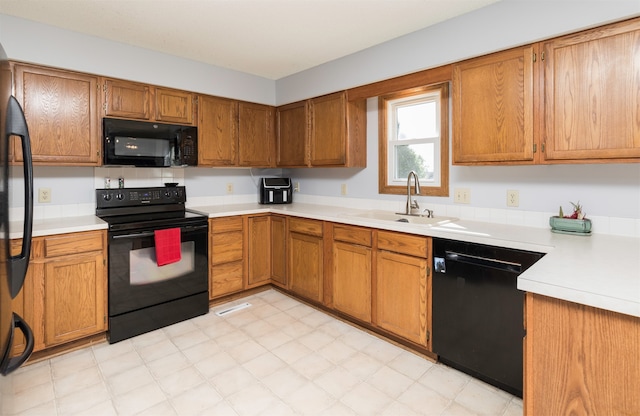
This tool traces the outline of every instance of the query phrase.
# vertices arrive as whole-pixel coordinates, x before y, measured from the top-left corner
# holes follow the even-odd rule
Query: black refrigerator
[[[30,142],[26,120],[20,104],[12,95],[12,80],[10,67],[4,50],[0,44],[0,209],[0,375],[6,376],[22,365],[29,357],[33,349],[34,341],[32,331],[24,319],[12,311],[12,299],[16,297],[22,288],[27,271],[31,247],[33,208],[33,178]],[[20,254],[11,257],[10,240],[9,205],[10,192],[9,185],[9,153],[10,139],[13,135],[21,142],[24,159],[23,169],[24,175],[24,209],[25,215],[22,228],[22,236],[23,243]],[[12,347],[19,330],[25,337],[25,350],[12,358]]]

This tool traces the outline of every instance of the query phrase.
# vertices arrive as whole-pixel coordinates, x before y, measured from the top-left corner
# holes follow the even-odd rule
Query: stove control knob
[[[104,193],[106,194],[102,194],[104,195],[102,196],[105,201],[110,201],[112,198],[112,194],[110,193]]]
[[[122,192],[118,192],[116,195],[116,199],[119,200],[123,200],[124,198],[124,194]]]

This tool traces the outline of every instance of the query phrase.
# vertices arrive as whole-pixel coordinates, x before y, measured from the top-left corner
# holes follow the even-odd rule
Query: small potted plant
[[[573,213],[570,215],[564,215],[562,206],[560,206],[558,216],[551,216],[549,222],[553,232],[587,235],[591,234],[591,221],[587,219],[582,207],[579,202],[576,203],[570,202],[573,208]]]

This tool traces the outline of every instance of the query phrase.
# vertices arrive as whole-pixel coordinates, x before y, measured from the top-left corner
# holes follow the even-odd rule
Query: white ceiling
[[[99,37],[255,75],[275,80],[344,56],[499,1],[495,0],[0,0],[0,13],[11,15]]]

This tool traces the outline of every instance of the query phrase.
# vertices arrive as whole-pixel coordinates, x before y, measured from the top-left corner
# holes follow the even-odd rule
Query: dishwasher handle
[[[481,267],[487,267],[519,274],[522,270],[522,265],[519,263],[496,259],[477,256],[450,251],[446,251],[445,256],[446,260],[464,263]]]

